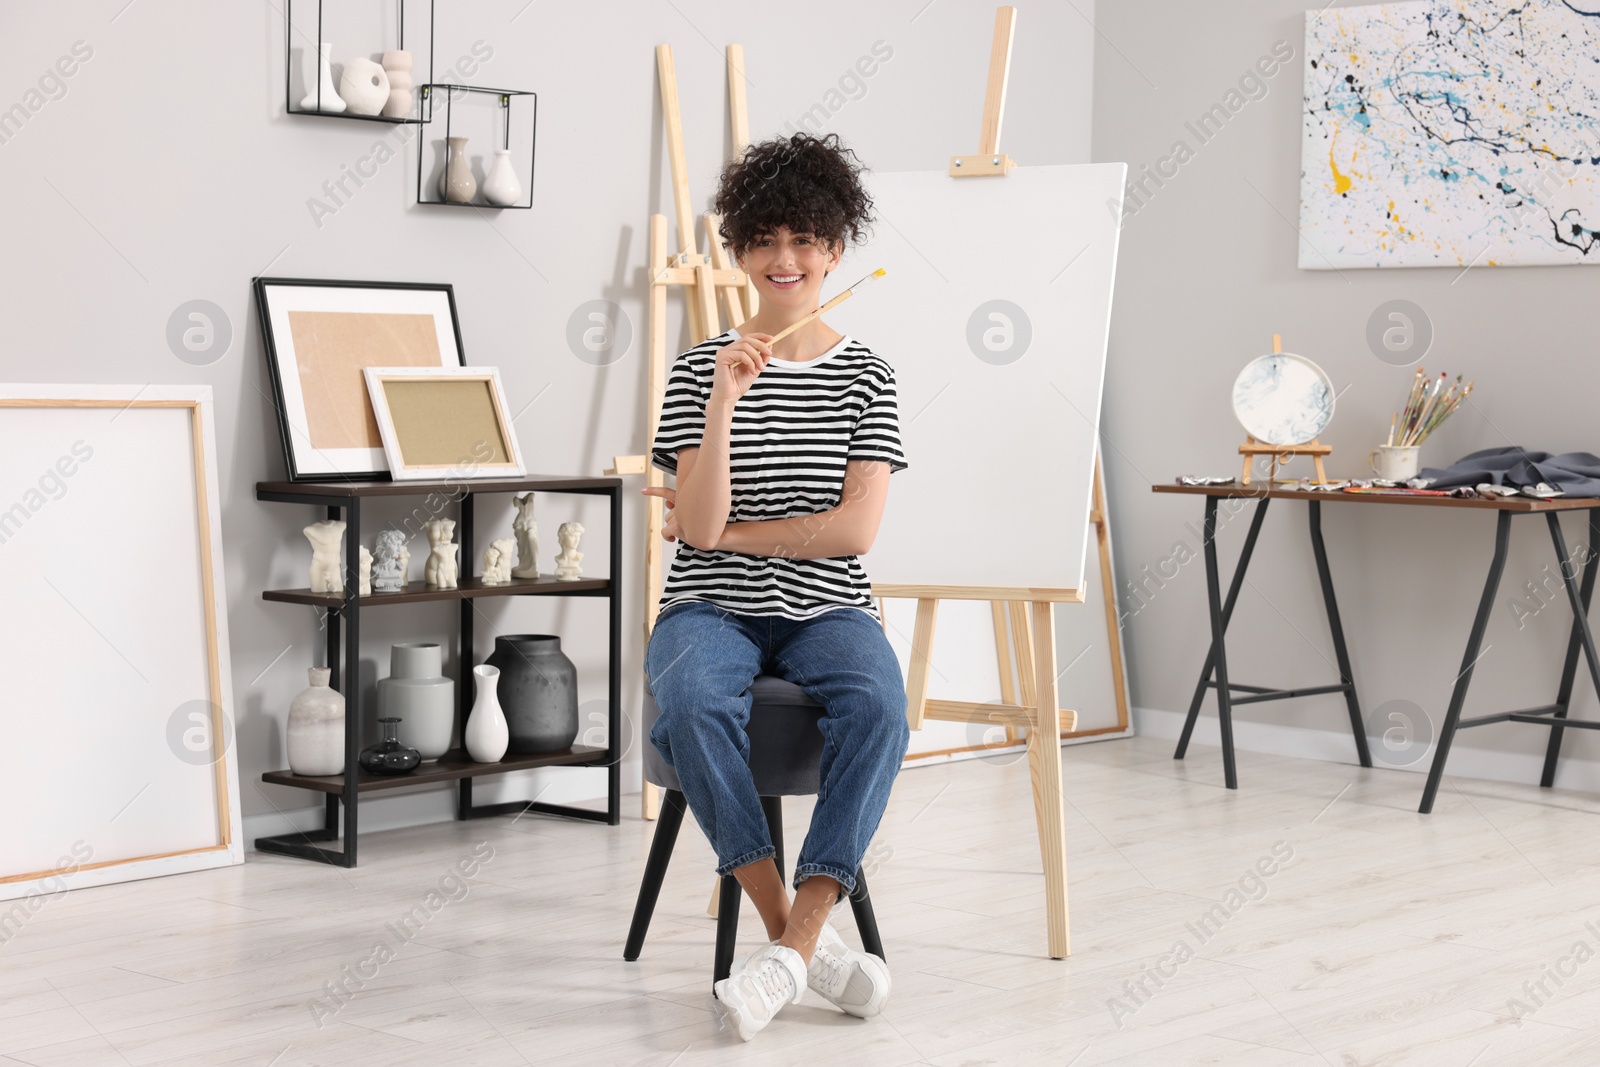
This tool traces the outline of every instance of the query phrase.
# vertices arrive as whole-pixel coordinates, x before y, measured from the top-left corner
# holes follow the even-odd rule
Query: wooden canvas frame
[[[322,426],[312,427],[315,404],[302,387],[305,368],[291,328],[291,315],[299,312],[430,316],[439,367],[465,366],[464,348],[451,284],[256,277],[252,283],[273,392],[287,476],[291,481],[382,480],[388,473],[384,450],[377,441],[343,447],[319,446],[313,438],[326,436]],[[341,379],[339,396],[344,404],[370,404],[364,381]],[[361,369],[373,365],[390,366],[407,361],[395,358],[396,345],[380,344],[381,354],[353,360]],[[376,414],[366,410],[347,414],[352,421]]]
[[[367,367],[364,374],[381,435],[391,477],[396,480],[426,480],[523,477],[525,468],[499,374],[496,367],[427,368],[411,367]],[[463,383],[482,382],[487,388],[489,402],[488,419],[475,428],[484,439],[496,438],[503,461],[475,455],[464,461],[430,463],[406,457],[407,439],[414,440],[417,434],[435,431],[444,436],[469,432],[459,415],[447,414],[445,394]],[[414,384],[439,390],[441,400],[436,411],[396,411],[390,389],[395,384]],[[433,426],[419,420],[413,428],[406,425],[407,420],[434,419]]]
[[[228,638],[212,396],[210,386],[112,385],[0,385],[0,441],[10,454],[0,482],[8,517],[0,593],[9,608],[0,622],[0,640],[13,649],[32,638],[23,684],[46,695],[10,700],[0,717],[26,715],[37,724],[61,716],[53,734],[35,729],[25,758],[14,760],[0,792],[15,831],[0,836],[0,900],[19,900],[4,915],[32,910],[63,890],[243,863],[243,851]],[[20,486],[40,477],[39,470],[64,476],[61,494],[34,508]],[[139,672],[147,684],[105,685],[95,675],[106,666]],[[74,462],[39,463],[74,437]],[[152,629],[125,608],[160,611],[164,626]],[[163,696],[173,685],[196,698],[168,708]],[[182,732],[193,759],[172,748],[175,724]],[[144,500],[145,511],[128,511],[118,493]],[[92,692],[95,704],[72,700],[74,686]],[[19,717],[6,728],[13,738],[29,726]],[[125,653],[112,642],[138,634]],[[61,854],[48,865],[38,863],[46,850]],[[197,713],[206,728],[197,733],[191,720]],[[54,626],[52,617],[68,621],[75,629]],[[59,737],[59,745],[38,744],[40,738]],[[199,639],[186,646],[181,630]],[[56,697],[61,708],[40,707]],[[200,703],[208,712],[183,711]]]

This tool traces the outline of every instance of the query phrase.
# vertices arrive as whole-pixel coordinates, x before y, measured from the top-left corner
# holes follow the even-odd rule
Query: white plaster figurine
[[[554,578],[561,581],[572,581],[581,579],[580,562],[584,554],[577,551],[578,542],[584,532],[584,527],[578,522],[570,521],[561,524],[558,530],[558,538],[563,550],[556,556],[557,566]]]
[[[325,519],[306,526],[302,531],[311,543],[313,553],[310,568],[310,588],[312,593],[343,593],[344,589],[341,565],[341,546],[346,523],[342,520]]]
[[[455,520],[435,519],[426,523],[425,528],[432,549],[425,565],[425,582],[430,588],[453,589],[458,587],[459,550],[460,546],[452,541]]]
[[[360,568],[358,592],[361,596],[371,595],[372,591],[371,583],[373,560],[372,553],[363,545],[358,547]]]
[[[511,566],[515,544],[514,540],[510,538],[495,539],[484,553],[482,578],[483,584],[507,584],[511,579]]]
[[[409,584],[410,564],[409,537],[400,531],[393,531],[402,535],[398,544],[398,560],[400,571],[400,585],[402,590]]]
[[[517,549],[517,565],[510,571],[513,578],[539,578],[537,522],[534,516],[534,494],[530,492],[513,498],[517,509],[517,515],[513,524]]]
[[[373,588],[377,592],[403,592],[406,584],[406,576],[401,564],[401,554],[404,548],[405,534],[398,530],[390,529],[379,532],[377,539],[377,550],[374,562]]]

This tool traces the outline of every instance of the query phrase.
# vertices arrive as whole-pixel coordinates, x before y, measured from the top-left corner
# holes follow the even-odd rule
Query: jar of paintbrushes
[[[1416,476],[1419,469],[1419,446],[1436,429],[1469,397],[1474,383],[1469,380],[1463,388],[1460,375],[1446,388],[1446,374],[1441,373],[1437,380],[1429,380],[1424,369],[1419,366],[1403,410],[1393,415],[1387,443],[1369,453],[1369,464],[1380,479],[1402,482]]]

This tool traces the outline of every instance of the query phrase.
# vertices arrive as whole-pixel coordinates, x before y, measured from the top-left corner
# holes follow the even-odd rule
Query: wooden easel
[[[1060,742],[1063,726],[1076,727],[1076,713],[1059,709],[1053,607],[1056,602],[1083,603],[1083,590],[888,584],[874,587],[875,594],[918,600],[907,686],[909,724],[918,730],[926,719],[1005,725],[1026,728],[1030,771],[1046,891],[1048,953],[1054,959],[1071,955],[1064,829],[1064,799]],[[941,600],[990,600],[996,623],[996,650],[1002,658],[1002,693],[1011,688],[1001,629],[1001,602],[1009,605],[1018,679],[1015,695],[998,704],[935,699],[928,696],[930,663],[938,605]],[[951,157],[948,173],[954,178],[1005,177],[1016,164],[998,148],[1016,15],[1015,7],[1003,6],[997,9],[978,154]],[[1105,509],[1097,456],[1095,509],[1103,517]],[[1113,607],[1110,618],[1112,635],[1117,634]],[[1114,604],[1114,585],[1105,592]]]
[[[1259,441],[1247,432],[1247,442],[1239,447],[1239,452],[1244,456],[1241,484],[1247,486],[1251,484],[1251,470],[1253,458],[1258,455],[1272,456],[1269,471],[1268,486],[1296,481],[1296,479],[1277,479],[1276,474],[1279,464],[1296,455],[1309,455],[1313,457],[1317,484],[1326,484],[1328,480],[1325,472],[1323,458],[1331,452],[1331,446],[1321,444],[1315,436],[1310,442],[1296,445],[1275,445]],[[1282,354],[1282,343],[1281,334],[1273,334],[1273,354]]]
[[[657,213],[650,217],[647,275],[649,287],[646,445],[655,439],[669,370],[667,348],[667,298],[670,287],[682,287],[686,293],[690,331],[695,344],[723,332],[718,317],[718,293],[723,296],[730,326],[746,320],[758,310],[758,294],[746,275],[735,268],[719,236],[720,220],[714,213],[703,216],[708,252],[699,252],[690,196],[672,46],[663,43],[655,50],[680,248],[668,253],[667,216]],[[662,581],[664,501],[652,495],[647,508],[644,579],[641,584],[644,606],[644,637],[647,644],[653,628]],[[735,156],[749,144],[742,45],[732,44],[726,48],[731,126]],[[610,476],[644,474],[647,486],[665,486],[665,475],[644,456],[616,456],[604,473]],[[641,816],[648,820],[658,817],[661,793],[652,783],[641,784]]]

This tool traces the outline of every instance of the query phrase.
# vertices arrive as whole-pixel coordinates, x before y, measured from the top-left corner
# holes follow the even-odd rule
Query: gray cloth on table
[[[1600,457],[1584,452],[1554,454],[1511,446],[1482,450],[1469,454],[1447,468],[1422,468],[1418,479],[1432,479],[1426,487],[1440,489],[1458,486],[1474,486],[1484,483],[1522,488],[1545,482],[1558,487],[1568,496],[1587,497],[1600,496]]]

